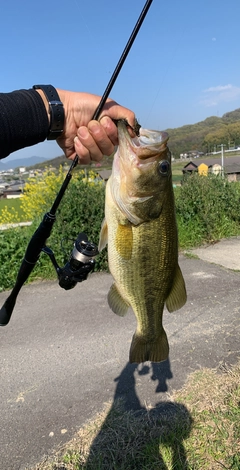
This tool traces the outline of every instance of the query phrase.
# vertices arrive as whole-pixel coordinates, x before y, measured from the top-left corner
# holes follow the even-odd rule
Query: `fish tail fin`
[[[169,346],[167,336],[163,328],[160,334],[155,340],[148,340],[144,338],[136,333],[133,335],[131,347],[130,346],[129,361],[131,363],[139,363],[147,361],[155,362],[159,362],[163,361],[167,359],[169,354]]]

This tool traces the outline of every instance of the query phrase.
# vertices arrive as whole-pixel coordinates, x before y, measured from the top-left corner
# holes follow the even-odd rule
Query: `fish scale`
[[[167,140],[166,134],[156,131],[143,130],[144,136],[144,141],[139,137],[131,138],[125,125],[121,121],[118,125],[119,139],[119,148],[114,157],[113,171],[106,188],[105,217],[100,234],[99,251],[108,243],[108,253],[109,269],[115,281],[108,294],[108,302],[110,307],[116,314],[124,316],[130,306],[133,310],[137,321],[137,328],[132,340],[129,356],[130,362],[141,362],[148,361],[159,362],[167,359],[169,352],[168,340],[162,324],[164,304],[170,312],[180,308],[186,303],[186,292],[184,280],[178,264],[178,242],[173,190],[171,176],[171,157],[166,144]]]

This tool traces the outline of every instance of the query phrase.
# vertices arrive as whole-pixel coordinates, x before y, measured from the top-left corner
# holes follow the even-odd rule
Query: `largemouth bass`
[[[185,283],[178,262],[178,242],[171,169],[171,155],[167,146],[168,137],[167,133],[140,128],[138,137],[131,138],[124,121],[118,121],[118,127],[119,145],[114,157],[112,173],[106,185],[105,216],[100,233],[99,252],[108,244],[108,259],[110,271],[115,281],[108,294],[108,302],[111,309],[117,314],[123,316],[131,306],[137,319],[137,328],[132,340],[129,356],[130,363],[140,363],[146,361],[160,362],[167,359],[169,352],[168,340],[162,324],[164,304],[170,313],[180,308],[186,303],[186,294]]]

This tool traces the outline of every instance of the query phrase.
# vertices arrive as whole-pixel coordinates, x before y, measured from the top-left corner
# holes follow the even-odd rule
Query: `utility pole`
[[[218,147],[221,147],[221,167],[222,169],[221,168],[222,179],[224,176],[224,146],[227,146],[224,144],[220,144],[222,145],[218,145]]]

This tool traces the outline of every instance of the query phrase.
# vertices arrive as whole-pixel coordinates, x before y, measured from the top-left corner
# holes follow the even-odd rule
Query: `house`
[[[210,164],[209,169],[211,168],[213,174],[218,175],[222,173],[222,166],[219,164],[213,164],[215,165],[211,165]]]
[[[220,164],[216,163],[208,165],[206,163],[202,162],[198,164],[196,164],[191,161],[187,164],[186,164],[182,170],[183,176],[194,173],[194,172],[198,172],[199,174],[206,175],[210,173],[217,174],[215,175],[221,174],[222,170],[222,166]],[[228,181],[232,182],[233,181],[240,181],[240,163],[231,163],[227,162],[224,166],[224,174],[228,176],[227,177]]]
[[[183,153],[180,154],[180,158],[198,158],[203,156],[204,154],[205,153],[198,150],[190,150],[190,151]]]
[[[201,175],[203,175],[207,176],[208,174],[209,166],[204,163],[202,163],[198,165],[198,173]]]
[[[198,165],[194,163],[191,160],[190,162],[186,164],[182,170],[183,174],[184,175],[191,174],[198,171]]]
[[[9,185],[10,184],[3,180],[0,180],[0,197],[2,196],[4,191]]]
[[[240,181],[240,165],[234,164],[233,164],[225,167],[224,170],[225,174],[227,174],[228,181],[232,182],[233,181]]]
[[[21,196],[23,192],[23,190],[25,183],[24,181],[18,181],[18,182],[11,184],[6,188],[2,190],[3,196],[3,198],[9,199],[12,198],[17,198]]]
[[[19,167],[18,172],[19,170],[19,174],[22,174],[26,172],[26,167]]]

